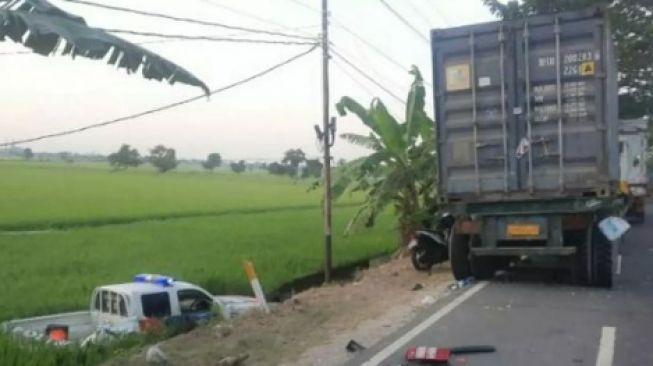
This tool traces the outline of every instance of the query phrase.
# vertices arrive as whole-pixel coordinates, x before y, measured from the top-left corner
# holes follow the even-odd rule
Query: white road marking
[[[622,266],[622,256],[620,253],[617,258],[617,264],[615,272],[615,274],[619,275],[621,274]]]
[[[614,350],[616,332],[616,327],[604,327],[603,326],[599,345],[599,349],[595,366],[613,366]]]
[[[466,300],[489,284],[489,282],[480,282],[469,289],[445,306],[430,316],[429,317],[379,352],[366,362],[361,365],[364,366],[374,366],[378,365],[406,344],[412,339],[424,331],[464,302]]]

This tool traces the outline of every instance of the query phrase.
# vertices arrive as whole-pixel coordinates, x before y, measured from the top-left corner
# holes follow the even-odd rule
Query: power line
[[[435,9],[434,13],[440,18],[444,21],[445,25],[449,26],[450,24],[450,22],[447,16],[442,12],[440,10],[438,7],[436,2],[434,1],[433,1],[429,3],[431,3]]]
[[[346,69],[343,65],[341,65],[339,61],[335,59],[331,60],[341,72],[350,79],[361,88],[371,96],[373,97],[376,96],[369,88],[357,79],[355,77],[352,73],[347,70]]]
[[[20,144],[27,143],[79,133],[88,130],[103,127],[138,118],[164,111],[177,107],[205,98],[207,96],[203,94],[158,107],[141,112],[118,118],[73,129],[44,135],[32,138],[17,140],[9,142],[0,143],[0,147],[10,146]],[[208,94],[212,95],[234,88],[261,77],[294,61],[314,51],[319,46],[315,45],[313,47],[286,60],[261,71],[246,78],[211,91]]]
[[[267,40],[261,39],[237,38],[205,36],[179,35],[180,34],[166,34],[155,32],[149,32],[118,29],[95,28],[106,32],[124,34],[143,36],[164,38],[186,40],[200,40],[207,41],[226,42],[249,43],[276,44],[289,45],[314,45],[318,42],[300,41]]]
[[[362,59],[357,57],[340,47],[336,47],[332,42],[331,46],[338,50],[343,56],[347,58],[353,63],[360,65],[359,67],[365,70],[372,76],[377,78],[377,80],[383,79],[387,87],[391,87],[393,89],[397,89],[402,88],[401,84],[386,76],[385,76],[375,68],[365,56],[364,53]]]
[[[416,5],[414,4],[412,0],[405,0],[404,3],[406,4],[410,7],[414,14],[415,14],[422,19],[429,28],[431,27],[431,20],[424,15],[424,13],[418,9]]]
[[[68,2],[90,6],[109,10],[123,12],[140,15],[176,21],[202,25],[207,26],[211,26],[235,30],[248,31],[246,32],[256,33],[293,38],[306,39],[314,39],[313,37],[309,37],[274,31],[266,30],[230,25],[227,24],[184,17],[179,17],[166,14],[151,12],[116,6],[97,3],[84,0],[64,0]]]
[[[336,16],[330,15],[334,25],[352,36],[362,43],[370,49],[390,63],[406,72],[411,71],[408,67],[403,64],[395,59],[386,52],[354,31],[349,27],[335,17]],[[319,13],[320,11],[303,2],[299,0],[289,0],[313,12]],[[427,82],[424,82],[425,85],[430,86],[432,85]]]
[[[406,19],[386,2],[385,0],[378,0],[392,13],[405,25],[410,29],[419,37],[427,43],[429,43],[429,41],[427,37],[426,37]]]
[[[291,27],[259,16],[245,11],[222,4],[217,2],[213,0],[198,0],[212,6],[223,9],[242,16],[248,18],[284,29],[291,31],[298,31],[298,32],[308,36],[312,34],[299,30],[304,27]]]
[[[339,53],[335,50],[332,50],[332,53],[364,77],[371,82],[391,96],[400,102],[405,105],[407,103],[403,99],[398,96],[393,92],[381,84],[361,69]]]

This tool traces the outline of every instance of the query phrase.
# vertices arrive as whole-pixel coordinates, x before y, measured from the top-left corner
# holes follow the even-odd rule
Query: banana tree
[[[45,0],[0,0],[0,41],[10,40],[23,45],[44,56],[55,54],[78,56],[94,59],[104,59],[108,54],[107,63],[126,69],[129,74],[141,70],[143,77],[160,81],[165,80],[172,84],[178,82],[202,88],[205,93],[209,95],[209,89],[203,82],[188,71],[168,60],[139,46],[96,28],[89,27],[83,18],[64,11]]]
[[[415,77],[408,94],[405,121],[399,122],[391,115],[381,100],[377,98],[373,99],[369,108],[365,108],[350,97],[344,96],[336,105],[337,111],[342,117],[352,112],[371,130],[368,135],[347,133],[340,136],[351,143],[370,149],[372,154],[353,161],[340,168],[337,179],[332,187],[335,199],[346,192],[363,192],[365,199],[357,212],[350,221],[346,232],[350,232],[359,222],[369,226],[374,225],[376,217],[391,205],[397,214],[399,235],[402,246],[407,245],[414,233],[431,214],[436,202],[436,189],[435,185],[436,165],[434,122],[425,112],[425,92],[422,76],[414,65],[410,72]]]

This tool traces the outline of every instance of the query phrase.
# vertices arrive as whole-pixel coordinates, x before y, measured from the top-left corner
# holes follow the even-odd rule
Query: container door
[[[510,30],[501,23],[490,29],[470,32],[457,37],[436,39],[437,44],[434,64],[441,67],[435,71],[436,90],[444,91],[437,94],[438,138],[440,145],[440,177],[442,186],[450,196],[476,196],[509,192],[517,188],[516,158],[510,152],[514,150],[516,133],[514,127],[513,105],[515,89],[514,37]]]
[[[531,192],[563,192],[593,195],[607,194],[595,191],[597,186],[601,190],[606,189],[609,179],[607,156],[608,146],[604,110],[605,97],[604,88],[605,69],[603,57],[604,31],[596,19],[578,20],[566,23],[557,16],[535,24],[524,23],[521,31],[517,32],[518,65],[519,81],[517,88],[518,97],[524,108],[518,127],[519,144],[517,149],[520,190]]]

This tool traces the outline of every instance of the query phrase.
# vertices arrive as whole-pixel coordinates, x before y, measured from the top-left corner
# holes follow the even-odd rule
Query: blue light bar
[[[134,282],[145,283],[150,283],[163,286],[164,287],[173,286],[175,279],[171,277],[155,274],[138,274],[133,278]]]

